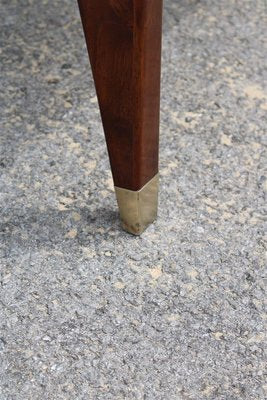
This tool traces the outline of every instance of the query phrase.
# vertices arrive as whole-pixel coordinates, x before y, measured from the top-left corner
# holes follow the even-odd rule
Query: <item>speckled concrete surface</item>
[[[139,239],[120,231],[108,160],[76,2],[65,0],[0,0],[1,9],[0,172],[0,260],[1,264],[0,295],[0,400],[95,399],[200,400],[204,399],[245,400],[264,399],[264,235],[264,131],[266,127],[267,94],[264,88],[264,44],[266,8],[265,0],[165,0],[162,85],[161,186],[159,219]]]

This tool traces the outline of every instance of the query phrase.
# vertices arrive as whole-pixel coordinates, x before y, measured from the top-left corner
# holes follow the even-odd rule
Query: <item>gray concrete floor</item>
[[[266,127],[267,93],[264,89],[266,17],[266,0],[165,0],[163,52],[161,140],[161,186],[159,219],[140,238],[130,236],[120,230],[108,159],[76,1],[64,0],[0,0],[1,11],[0,174],[0,400],[93,399],[201,400],[206,399],[245,400],[264,399],[264,237],[264,131]]]

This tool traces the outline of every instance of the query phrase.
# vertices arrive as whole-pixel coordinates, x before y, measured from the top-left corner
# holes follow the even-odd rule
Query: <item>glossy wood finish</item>
[[[158,170],[159,122],[160,87],[161,39],[162,11],[162,0],[78,0],[85,35],[99,103],[115,186],[132,190],[138,190],[157,174]]]

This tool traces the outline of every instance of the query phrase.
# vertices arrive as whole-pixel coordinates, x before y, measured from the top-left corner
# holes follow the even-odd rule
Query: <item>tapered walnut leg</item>
[[[124,229],[132,233],[139,234],[157,217],[158,177],[159,118],[160,88],[161,39],[162,11],[162,0],[78,0],[84,30],[104,128],[115,188]]]

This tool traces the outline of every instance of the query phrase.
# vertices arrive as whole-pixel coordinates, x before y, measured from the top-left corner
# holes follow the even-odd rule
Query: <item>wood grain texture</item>
[[[161,38],[162,12],[162,0],[78,0],[85,35],[96,88],[107,144],[114,181],[116,186],[132,190],[138,190],[158,173],[159,121],[160,90]]]

